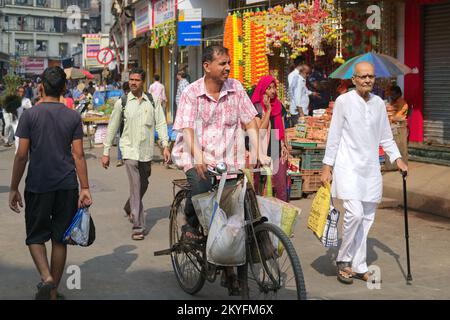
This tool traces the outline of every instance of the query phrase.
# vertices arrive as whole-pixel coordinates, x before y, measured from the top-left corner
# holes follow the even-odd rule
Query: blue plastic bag
[[[62,242],[66,244],[85,246],[89,246],[94,242],[95,238],[95,227],[91,216],[89,212],[88,208],[80,208],[76,213],[70,225],[63,235]]]

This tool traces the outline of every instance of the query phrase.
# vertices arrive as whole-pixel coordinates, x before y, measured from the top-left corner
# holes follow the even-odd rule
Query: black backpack
[[[127,102],[127,95],[123,94],[121,98],[121,104],[122,108],[121,113],[121,120],[119,129],[120,135],[121,137],[124,129],[124,122],[125,118],[124,113]],[[155,105],[154,100],[151,94],[146,92],[143,93],[149,98],[150,102],[154,109],[156,108]]]

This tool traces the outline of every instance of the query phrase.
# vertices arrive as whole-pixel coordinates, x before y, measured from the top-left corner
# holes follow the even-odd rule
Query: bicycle
[[[260,214],[254,189],[251,185],[247,184],[244,203],[244,226],[246,234],[246,264],[237,267],[237,274],[240,285],[241,298],[254,300],[263,299],[293,299],[306,300],[306,292],[302,270],[299,258],[288,236],[277,226],[267,222],[267,218]],[[209,263],[206,258],[206,235],[202,241],[195,242],[182,239],[181,226],[186,223],[184,211],[185,202],[190,187],[186,179],[173,180],[173,190],[174,198],[170,212],[170,249],[154,252],[155,256],[170,254],[173,267],[177,281],[184,292],[193,295],[202,289],[206,281],[213,283],[220,272],[224,267]],[[227,171],[215,170],[208,174],[213,177]],[[228,172],[243,178],[244,172]],[[218,183],[216,178],[212,189],[217,189]],[[203,229],[199,225],[199,231],[204,235]],[[177,187],[181,190],[175,193]],[[278,243],[277,247],[272,243]],[[281,265],[278,260],[282,260]]]

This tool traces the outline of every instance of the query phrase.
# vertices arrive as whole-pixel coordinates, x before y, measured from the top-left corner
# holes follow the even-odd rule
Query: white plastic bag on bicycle
[[[244,200],[247,181],[245,177],[239,193],[238,201],[234,201],[232,213],[229,217],[219,206],[227,174],[223,174],[218,189],[214,205],[212,217],[210,222],[206,248],[206,254],[208,262],[218,265],[227,266],[235,266],[245,264],[246,260],[245,240],[244,217]]]

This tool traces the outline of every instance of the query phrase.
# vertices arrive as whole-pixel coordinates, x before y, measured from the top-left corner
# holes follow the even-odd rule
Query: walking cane
[[[407,171],[402,171],[401,174],[402,174],[403,182],[403,188],[404,208],[405,229],[406,248],[407,260],[407,282],[412,281],[412,277],[410,269],[410,264],[409,245],[409,241],[408,220],[408,215],[407,196],[406,181]]]

